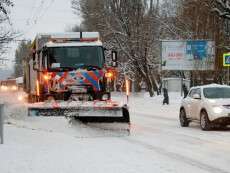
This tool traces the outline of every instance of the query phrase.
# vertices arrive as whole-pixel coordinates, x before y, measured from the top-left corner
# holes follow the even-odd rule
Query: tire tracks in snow
[[[201,162],[186,156],[173,152],[169,151],[164,148],[154,145],[148,143],[137,139],[135,139],[131,136],[123,136],[116,139],[124,141],[132,145],[136,145],[142,148],[153,151],[161,155],[165,156],[169,158],[177,161],[182,162],[193,167],[199,168],[200,169],[204,171],[215,173],[229,173],[229,172],[223,169],[217,168],[213,166],[209,165],[205,163],[201,163]],[[95,128],[101,130],[106,130],[102,127],[92,127],[90,128]]]
[[[138,112],[132,112],[130,113],[137,114],[141,114],[141,116],[136,116],[139,118],[140,117],[144,117],[150,119],[156,119],[163,120],[174,121],[172,122],[177,121],[177,119],[165,117],[157,115],[154,115],[150,114],[152,115],[146,114],[145,114]]]
[[[215,173],[229,173],[230,171],[225,170],[205,163],[203,163],[200,161],[187,156],[170,151],[169,151],[164,148],[157,145],[151,144],[150,143],[139,140],[130,136],[130,137],[121,139],[131,144],[135,144],[148,150],[150,150],[177,161],[186,163],[187,164],[191,166],[196,167],[205,171]],[[187,138],[189,139],[187,140],[196,140],[194,141],[216,144],[223,144],[227,146],[227,143],[220,143],[215,141],[204,139],[203,138],[190,135],[185,134],[178,131],[174,131],[173,129],[168,130],[167,126],[172,126],[171,124],[166,124],[162,123],[164,127],[160,128],[160,127],[155,128],[149,126],[152,125],[150,121],[145,121],[143,126],[141,123],[137,123],[139,127],[144,130],[144,134],[148,134],[152,132],[155,133],[169,134],[175,136],[182,137],[182,139]],[[174,122],[178,120],[170,118],[151,115],[141,114],[141,116],[136,116],[137,118],[150,119],[154,120],[155,119],[165,122],[166,120],[169,122]],[[173,126],[174,128],[175,129],[177,127]],[[181,131],[182,129],[177,128]],[[185,131],[188,133],[189,134],[189,131]],[[218,148],[222,148],[221,146]]]
[[[209,165],[188,157],[181,155],[180,154],[168,151],[166,149],[156,146],[149,144],[140,140],[134,139],[130,137],[128,138],[123,138],[121,139],[131,144],[134,144],[145,148],[146,149],[153,151],[159,154],[180,162],[183,162],[189,165],[194,167],[199,168],[205,171],[215,173],[229,173],[229,172],[223,169],[217,168]]]
[[[194,127],[189,128],[180,128],[179,125],[179,120],[169,118],[165,117],[161,117],[156,115],[149,116],[151,115],[142,114],[141,116],[136,116],[139,120],[139,118],[148,119],[152,119],[163,120],[161,121],[166,122],[165,120],[173,121],[174,122],[176,121],[178,125],[179,126],[174,126],[170,124],[165,125],[168,126],[175,128],[174,129],[173,131],[171,128],[153,128],[149,121],[144,121],[146,122],[144,126],[140,124],[139,124],[141,128],[145,129],[147,131],[151,131],[156,132],[154,131],[159,130],[163,132],[163,133],[174,134],[172,135],[182,136],[191,139],[191,138],[198,141],[201,141],[209,143],[218,144],[223,144],[228,145],[228,141],[224,142],[226,143],[221,143],[217,141],[209,139],[204,139],[208,137],[204,136],[207,133],[209,133],[209,130],[208,132],[204,131],[201,131],[199,127],[199,129],[195,129]],[[190,130],[193,132],[197,132],[197,136],[198,134],[200,137],[192,135],[189,130]],[[216,135],[220,136],[220,134],[215,134],[216,137]],[[182,132],[188,132],[186,134]],[[214,135],[214,132],[211,134]],[[225,136],[222,137],[225,138]],[[169,129],[171,130],[166,130]],[[186,131],[184,130],[186,129]],[[211,130],[210,132],[212,132]],[[147,123],[149,124],[146,124]],[[203,136],[200,136],[201,135]]]

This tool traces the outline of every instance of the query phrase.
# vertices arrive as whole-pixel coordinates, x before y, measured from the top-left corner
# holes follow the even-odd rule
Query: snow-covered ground
[[[153,98],[149,98],[147,93],[143,93],[132,95],[129,99],[131,122],[130,133],[122,129],[116,128],[117,124],[84,124],[59,117],[28,117],[25,103],[18,102],[17,97],[20,93],[0,93],[0,102],[5,102],[5,143],[0,146],[0,173],[69,173],[76,172],[87,173],[91,172],[98,173],[116,173],[120,172],[131,173],[147,173],[152,172],[161,173],[174,172],[199,173],[208,172],[219,173],[225,173],[230,172],[230,130],[201,131],[198,124],[192,124],[187,128],[182,128],[179,126],[178,115],[181,98],[179,93],[170,93],[170,105],[162,105],[162,96],[157,96]],[[115,93],[113,98],[125,103],[126,99],[121,94]]]

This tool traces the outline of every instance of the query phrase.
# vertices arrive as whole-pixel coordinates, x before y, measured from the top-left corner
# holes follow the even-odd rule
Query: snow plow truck
[[[129,113],[127,105],[122,105],[118,102],[111,100],[111,95],[109,87],[112,80],[114,80],[116,74],[117,60],[117,55],[116,51],[111,51],[110,66],[106,65],[105,51],[107,51],[100,40],[99,33],[97,32],[71,32],[69,33],[58,33],[38,34],[32,44],[31,52],[24,65],[24,89],[28,95],[28,100],[29,104],[28,111],[28,115],[45,116],[62,116],[73,117],[82,121],[91,122],[123,122],[128,123],[130,122]]]

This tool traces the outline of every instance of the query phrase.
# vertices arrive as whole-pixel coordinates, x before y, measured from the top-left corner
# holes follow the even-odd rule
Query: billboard
[[[202,40],[163,40],[161,46],[162,69],[163,70],[213,70],[214,68],[215,56],[215,45],[214,41]]]

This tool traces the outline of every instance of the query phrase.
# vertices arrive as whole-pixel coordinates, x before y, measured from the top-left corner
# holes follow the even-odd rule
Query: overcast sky
[[[71,0],[11,0],[14,2],[14,6],[11,10],[10,18],[11,18],[12,26],[15,30],[23,34],[23,36],[17,39],[34,39],[37,33],[44,32],[62,32],[66,30],[76,24],[80,24],[80,17],[73,13],[71,6]],[[12,47],[6,55],[6,58],[13,60],[14,58],[14,53],[18,43],[14,43],[8,46]],[[8,63],[8,69],[13,67],[12,63]]]

